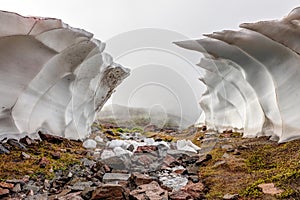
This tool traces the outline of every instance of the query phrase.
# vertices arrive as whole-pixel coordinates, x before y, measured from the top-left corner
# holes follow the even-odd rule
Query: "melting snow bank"
[[[92,34],[81,29],[72,28],[58,19],[48,18],[24,17],[14,13],[0,11],[0,91],[1,95],[0,104],[0,136],[18,134],[22,132],[32,133],[41,128],[45,129],[55,135],[76,139],[81,139],[87,136],[96,114],[111,95],[114,89],[129,74],[129,70],[113,62],[112,57],[104,52],[105,44],[98,40],[94,39]]]
[[[244,128],[244,137],[250,137],[264,135],[271,136],[281,142],[292,140],[300,137],[300,117],[299,113],[300,109],[300,55],[300,31],[299,27],[300,13],[300,8],[296,8],[286,17],[281,20],[268,21],[264,21],[256,23],[247,23],[239,25],[242,29],[238,31],[224,31],[206,35],[204,39],[176,42],[181,47],[200,52],[206,55],[198,65],[206,70],[206,75],[200,80],[207,86],[207,90],[203,95],[201,99],[200,104],[205,113],[206,118],[205,121],[208,127],[218,130],[225,126]]]

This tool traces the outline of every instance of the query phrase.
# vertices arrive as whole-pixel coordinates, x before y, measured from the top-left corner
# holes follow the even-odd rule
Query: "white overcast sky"
[[[65,22],[74,27],[79,27],[94,33],[97,38],[104,41],[117,34],[139,28],[161,28],[175,31],[185,35],[188,37],[197,38],[201,36],[201,34],[223,29],[234,29],[242,22],[246,22],[257,21],[263,19],[276,19],[288,14],[291,9],[299,5],[300,0],[202,0],[48,0],[1,0],[0,9],[19,13],[23,15],[35,15],[39,16],[60,18]]]

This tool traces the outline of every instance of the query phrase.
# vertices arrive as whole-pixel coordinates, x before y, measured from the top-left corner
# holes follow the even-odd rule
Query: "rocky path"
[[[70,140],[45,134],[40,132],[36,140],[26,136],[20,140],[12,139],[2,139],[0,146],[0,199],[58,199],[62,200],[77,199],[107,199],[116,200],[120,199],[147,200],[162,200],[166,199],[181,200],[204,199],[279,199],[298,199],[298,190],[299,164],[298,141],[280,145],[266,138],[242,139],[240,134],[228,132],[229,133],[218,134],[193,128],[193,133],[174,134],[170,131],[154,131],[141,134],[140,130],[131,130],[116,128],[94,128],[93,133],[89,138],[83,142]],[[290,163],[288,167],[283,163]]]
[[[137,132],[120,132],[110,129],[103,131],[96,129],[90,138],[81,143],[64,139],[39,132],[40,140],[27,137],[17,140],[13,139],[3,140],[0,149],[1,155],[11,163],[1,163],[1,167],[0,198],[5,199],[108,199],[114,200],[121,199],[199,199],[204,199],[205,187],[199,177],[199,169],[200,165],[210,159],[210,155],[201,153],[201,149],[189,140],[175,140],[157,137],[147,137]],[[15,164],[13,171],[9,166]]]

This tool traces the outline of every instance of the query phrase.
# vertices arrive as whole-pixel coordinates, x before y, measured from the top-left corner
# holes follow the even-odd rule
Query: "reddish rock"
[[[46,157],[42,157],[39,161],[39,165],[41,168],[45,168],[50,162]]]
[[[200,199],[204,196],[204,192],[205,186],[204,187],[203,183],[199,182],[198,183],[194,183],[191,181],[189,181],[187,185],[185,187],[181,188],[181,190],[189,194],[194,198],[196,199]]]
[[[189,194],[183,191],[176,191],[172,192],[169,196],[169,199],[172,200],[193,200],[194,198]]]
[[[8,189],[4,189],[0,188],[0,196],[3,196],[9,194],[9,190]]]
[[[30,137],[26,136],[22,138],[18,141],[26,145],[32,145],[30,144],[35,143],[34,140],[33,141]]]
[[[50,143],[59,144],[63,142],[64,140],[64,138],[62,137],[52,135],[48,134],[45,134],[40,131],[38,131],[39,137],[40,135],[41,140],[46,141]]]
[[[150,184],[146,184],[138,186],[137,189],[134,190],[130,192],[130,199],[137,200],[143,200],[147,199],[152,200],[168,200],[168,192],[160,187],[158,183],[154,181],[153,180]]]
[[[147,145],[145,146],[139,146],[135,152],[136,153],[148,153],[153,151],[157,151],[158,150],[157,146]]]
[[[1,182],[0,181],[0,186],[1,188],[12,189],[14,186],[15,185],[11,183]]]
[[[148,167],[154,162],[155,158],[154,156],[150,156],[149,154],[144,154],[140,156],[139,155],[138,164],[140,165],[144,165],[142,166]]]
[[[188,171],[184,168],[179,168],[177,169],[176,169],[172,172],[175,172],[177,174],[183,174],[187,172]]]
[[[128,200],[128,193],[123,186],[115,184],[106,184],[97,188],[97,189],[93,191],[92,195],[91,200],[105,199],[106,200]]]
[[[166,155],[163,161],[164,164],[169,167],[174,166],[172,165],[178,161],[173,157],[174,156]]]
[[[111,171],[110,167],[108,165],[104,164],[103,167],[104,171],[107,173]]]
[[[151,183],[153,180],[154,182],[154,178],[153,178],[148,175],[139,173],[135,172],[137,173],[133,173],[131,178],[132,178],[133,183],[137,186],[138,186]]]

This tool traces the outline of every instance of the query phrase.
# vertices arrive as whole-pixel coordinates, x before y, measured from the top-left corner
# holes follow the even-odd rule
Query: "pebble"
[[[223,200],[238,200],[239,195],[237,194],[232,194],[234,195],[230,194],[226,194],[223,196]]]
[[[30,159],[31,156],[28,154],[24,152],[21,152],[21,158],[25,160],[28,159]]]

